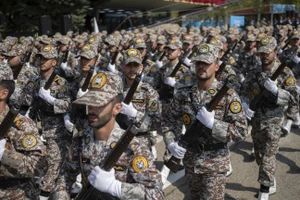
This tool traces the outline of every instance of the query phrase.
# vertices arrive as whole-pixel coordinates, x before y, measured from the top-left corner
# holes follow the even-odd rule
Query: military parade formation
[[[179,170],[185,169],[185,177],[192,200],[221,200],[225,198],[226,178],[232,171],[228,143],[242,141],[251,136],[253,143],[253,153],[259,169],[257,179],[260,185],[257,199],[268,200],[276,191],[276,155],[278,151],[280,138],[288,136],[292,126],[298,128],[300,124],[299,103],[300,49],[300,28],[287,24],[274,27],[270,25],[255,26],[249,25],[242,29],[235,27],[188,27],[164,26],[115,31],[108,35],[107,31],[75,33],[70,30],[65,36],[57,32],[52,36],[43,35],[35,37],[29,36],[15,37],[7,36],[0,44],[0,180],[0,199],[18,200],[29,199],[43,200],[52,199],[131,199],[164,199],[163,185],[171,171],[175,173]],[[164,164],[160,171],[155,164],[157,157],[157,135],[161,135],[166,147],[163,158]]]

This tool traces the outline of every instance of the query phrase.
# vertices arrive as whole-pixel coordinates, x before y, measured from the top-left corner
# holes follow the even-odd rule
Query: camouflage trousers
[[[3,200],[39,200],[39,194],[40,192],[38,187],[32,182],[34,181],[30,181],[14,187],[12,188],[4,189],[0,189],[0,199]]]
[[[192,200],[223,200],[225,195],[226,178],[225,173],[219,174],[215,173],[199,174],[194,173],[194,166],[189,166],[185,165],[185,176],[187,183],[189,186],[191,197]]]
[[[276,155],[278,151],[279,145],[278,145],[280,137],[282,133],[280,123],[276,124],[269,124],[266,122],[259,125],[253,126],[251,134],[252,136],[254,146],[255,154],[256,161],[259,166],[259,171],[258,182],[262,185],[269,187],[274,186],[274,181],[276,166]]]
[[[66,132],[64,127],[61,127],[50,130],[51,131],[57,131],[57,133],[59,133],[56,138],[45,138],[46,140],[47,155],[48,169],[45,175],[42,180],[41,187],[40,189],[47,192],[51,192],[54,191],[56,185],[56,181],[59,175],[60,169],[62,165],[66,155],[67,149],[67,145],[71,138]],[[46,130],[43,134],[43,135],[47,136],[47,132]]]

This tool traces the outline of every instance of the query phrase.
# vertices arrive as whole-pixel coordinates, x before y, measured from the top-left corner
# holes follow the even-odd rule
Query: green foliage
[[[43,15],[50,15],[52,20],[52,27],[54,32],[60,31],[61,16],[70,14],[72,15],[72,19],[74,31],[78,31],[80,27],[84,26],[86,13],[88,8],[90,4],[90,0],[1,0],[0,12],[0,16],[2,16],[3,22],[0,26],[0,31],[8,33],[16,33],[17,35],[24,34],[24,35],[38,32],[39,17]]]

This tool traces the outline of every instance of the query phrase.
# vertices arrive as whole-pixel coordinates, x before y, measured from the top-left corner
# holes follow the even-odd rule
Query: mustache
[[[89,116],[87,117],[97,117],[97,115],[92,113],[87,115]]]

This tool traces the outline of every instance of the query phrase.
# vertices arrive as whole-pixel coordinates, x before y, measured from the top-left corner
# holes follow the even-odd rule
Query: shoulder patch
[[[230,105],[230,111],[235,114],[242,112],[241,111],[242,106],[241,106],[240,102],[236,101],[233,101]]]
[[[143,156],[137,156],[133,159],[132,164],[132,166],[134,170],[134,171],[139,173],[139,172],[143,171],[143,170],[148,168],[148,160]]]
[[[157,72],[157,68],[154,66],[153,65],[150,69],[151,74],[152,73],[156,73]]]
[[[117,142],[113,141],[110,145],[110,147],[112,150],[115,146]]]
[[[156,112],[157,111],[159,107],[158,102],[154,101],[150,101],[148,106],[152,112]]]
[[[183,114],[182,118],[185,125],[190,125],[191,123],[191,119],[189,115],[190,114],[184,113],[186,114]]]
[[[285,83],[287,86],[291,86],[295,85],[295,79],[292,77],[290,77],[286,79]]]
[[[23,147],[29,149],[35,146],[36,146],[37,141],[35,136],[33,135],[27,135],[23,137],[22,142]]]
[[[213,95],[213,93],[214,95],[216,91],[214,89],[210,89],[209,88],[208,93]]]
[[[56,77],[54,81],[55,82],[58,84],[62,83],[61,82],[61,81],[60,77]]]

